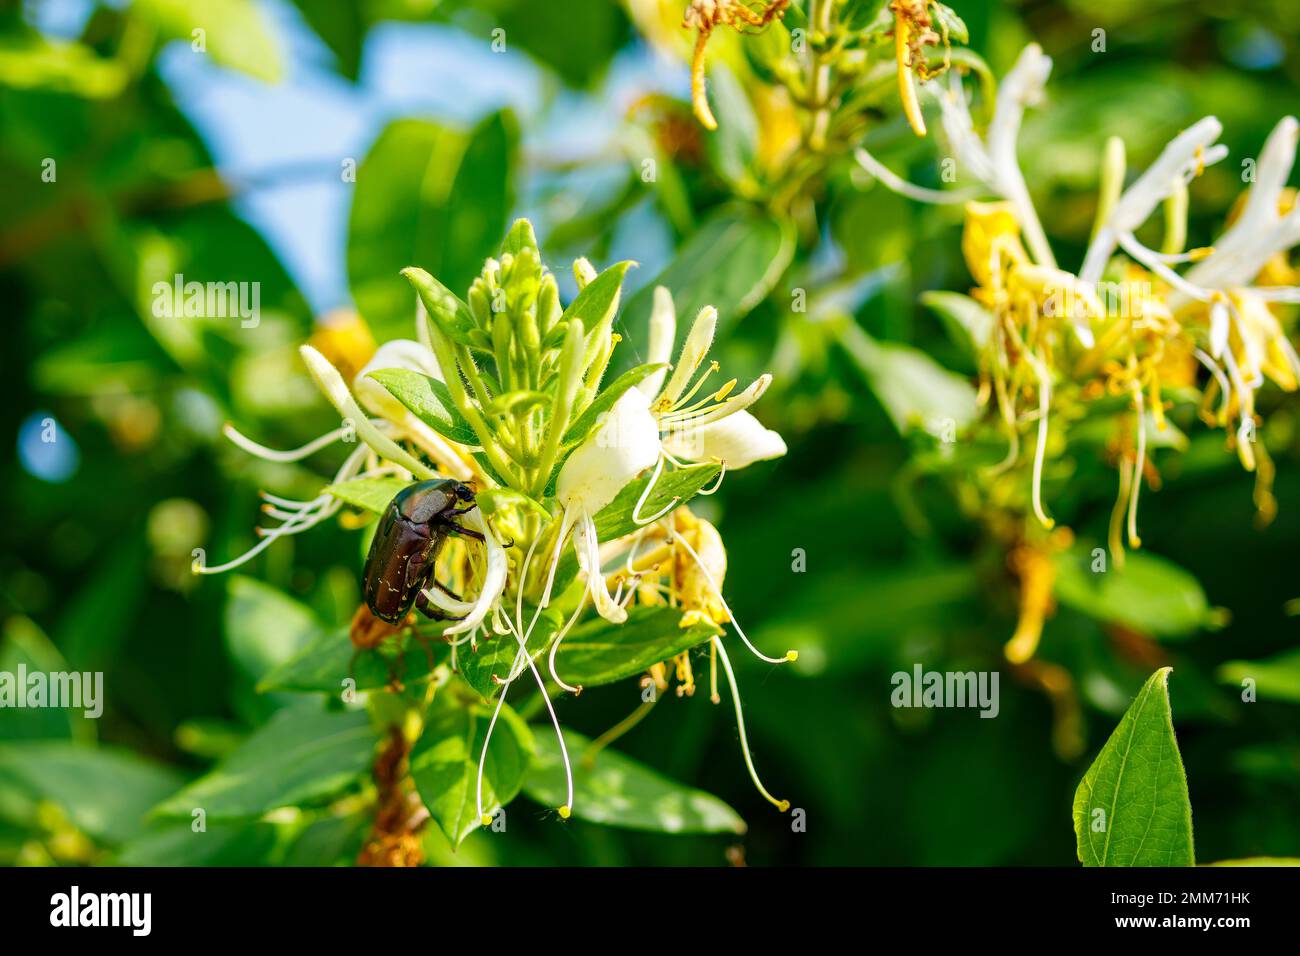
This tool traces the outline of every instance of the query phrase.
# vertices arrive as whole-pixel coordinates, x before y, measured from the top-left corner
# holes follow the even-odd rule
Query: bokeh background
[[[1296,620],[1288,615],[1300,529],[1300,467],[1295,396],[1265,402],[1280,512],[1269,528],[1256,528],[1251,482],[1217,435],[1194,427],[1186,454],[1161,459],[1163,488],[1144,497],[1144,546],[1184,570],[1173,603],[1197,609],[1189,625],[1145,630],[1133,621],[1163,614],[1164,586],[1128,596],[1139,613],[1065,605],[1047,623],[1041,654],[1073,675],[1083,747],[1053,746],[1062,713],[999,663],[1016,618],[1015,582],[1002,555],[946,484],[917,478],[909,463],[926,436],[900,435],[875,378],[832,331],[848,320],[878,341],[916,344],[959,373],[969,369],[917,295],[971,284],[959,253],[960,212],[915,206],[875,186],[846,159],[811,187],[803,219],[784,233],[734,152],[707,143],[689,116],[687,67],[671,31],[683,5],[591,0],[297,2],[32,0],[0,3],[0,294],[2,309],[0,665],[105,672],[106,710],[96,722],[55,711],[0,711],[0,863],[341,863],[356,858],[357,820],[278,818],[229,829],[204,857],[179,858],[145,813],[235,745],[284,702],[252,690],[270,662],[293,650],[301,621],[346,622],[358,603],[359,534],[333,525],[278,543],[236,577],[191,576],[192,548],[220,561],[251,545],[259,486],[309,498],[326,468],[257,466],[219,436],[224,420],[274,446],[296,446],[332,421],[296,360],[296,344],[361,312],[380,337],[408,336],[412,304],[395,272],[419,264],[461,291],[515,215],[533,218],[548,264],[572,290],[569,261],[634,259],[624,320],[633,326],[651,282],[675,267],[766,296],[725,324],[719,357],[730,375],[778,374],[758,413],[788,439],[789,455],[733,475],[703,509],[729,544],[728,598],[753,638],[768,650],[800,647],[800,662],[784,669],[737,659],[757,763],[770,787],[807,811],[807,832],[797,833],[754,793],[742,769],[731,711],[697,697],[665,700],[619,747],[649,765],[724,798],[750,822],[744,839],[637,833],[554,819],[521,800],[507,838],[475,834],[454,854],[431,833],[431,860],[451,864],[1074,864],[1070,804],[1077,781],[1148,673],[1172,662],[1171,698],[1192,797],[1199,860],[1300,854],[1300,731]],[[1240,169],[1282,114],[1300,112],[1300,8],[1291,2],[956,2],[975,49],[1001,76],[1030,37],[1055,59],[1048,103],[1027,116],[1020,154],[1045,225],[1066,263],[1080,258],[1092,218],[1101,144],[1119,134],[1139,169],[1180,129],[1208,112],[1221,118],[1232,156],[1192,185],[1191,243],[1208,243],[1241,187]],[[1000,715],[892,709],[890,675],[919,663],[936,670],[1003,669]],[[178,272],[193,280],[260,282],[262,317],[257,329],[154,317],[150,288]],[[1103,538],[1115,474],[1082,451],[1052,498],[1082,538]],[[917,180],[935,179],[933,145],[913,140],[894,108],[869,107],[866,128],[872,151]],[[597,735],[636,705],[632,682],[561,703],[563,722]],[[715,84],[723,127],[750,129],[760,162],[786,119]],[[1230,662],[1268,660],[1270,693],[1244,706]],[[805,288],[816,308],[792,315],[793,288]],[[805,549],[807,571],[792,571],[793,549]],[[655,182],[643,180],[643,159],[657,159]]]

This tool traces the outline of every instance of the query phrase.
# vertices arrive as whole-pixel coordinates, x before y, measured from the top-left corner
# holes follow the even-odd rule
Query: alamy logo
[[[239,317],[243,328],[256,328],[260,322],[260,282],[211,282],[185,281],[183,275],[178,273],[171,284],[161,280],[152,285],[153,300],[152,311],[154,316],[160,318],[216,318]]]
[[[901,671],[894,674],[890,680],[895,688],[891,695],[891,704],[897,708],[913,707],[924,708],[980,708],[980,718],[995,718],[999,712],[999,672],[953,672],[923,671],[921,664],[915,664],[912,673]]]
[[[50,924],[55,927],[130,927],[134,936],[149,936],[151,929],[151,893],[81,893],[78,886],[73,885],[69,893],[56,893],[51,898]]]
[[[0,671],[0,708],[21,708],[82,709],[86,718],[95,719],[101,716],[103,705],[103,672],[58,672],[28,671],[25,664],[19,663],[16,672]]]

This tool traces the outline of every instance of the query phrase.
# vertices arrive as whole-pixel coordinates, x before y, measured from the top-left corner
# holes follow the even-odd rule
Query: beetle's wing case
[[[407,566],[414,552],[412,546],[414,538],[419,538],[419,550],[424,551],[425,536],[416,534],[407,520],[403,517],[399,500],[395,498],[382,515],[371,543],[365,566],[364,594],[366,602],[374,614],[384,620],[394,623],[408,612],[415,596],[407,586]]]

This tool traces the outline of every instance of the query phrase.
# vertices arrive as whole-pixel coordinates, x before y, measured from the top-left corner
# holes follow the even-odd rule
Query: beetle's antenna
[[[714,649],[723,666],[733,700],[737,723],[738,734],[746,767],[753,783],[761,795],[781,812],[786,812],[790,807],[790,801],[773,797],[763,785],[756,772],[748,744],[740,697],[732,668],[721,639],[715,635],[712,639]]]
[[[788,650],[783,658],[775,658],[764,654],[749,640],[722,594],[721,590],[696,552],[686,541],[683,535],[669,527],[667,532],[675,542],[680,544],[690,555],[725,611],[733,627],[744,643],[755,656],[768,663],[779,664],[796,661],[798,655],[796,650]]]

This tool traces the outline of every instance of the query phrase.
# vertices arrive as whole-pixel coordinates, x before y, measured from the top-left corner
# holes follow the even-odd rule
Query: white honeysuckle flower
[[[1294,117],[1287,116],[1277,123],[1267,140],[1256,165],[1256,178],[1248,193],[1240,216],[1215,243],[1211,254],[1191,268],[1184,277],[1187,283],[1197,288],[1222,290],[1251,284],[1271,257],[1300,243],[1300,203],[1284,216],[1279,209],[1285,187],[1294,163],[1300,126]]]
[[[651,397],[650,412],[656,422],[662,455],[674,463],[718,461],[725,470],[745,467],[755,462],[785,455],[787,447],[779,434],[761,425],[746,409],[760,398],[772,380],[768,373],[761,376],[741,393],[733,395],[734,379],[698,400],[704,382],[719,366],[712,361],[697,378],[696,373],[705,362],[716,331],[717,311],[707,306],[698,313],[666,384],[662,384],[667,370],[656,372],[637,386],[643,395]],[[676,335],[676,315],[671,295],[665,287],[656,287],[650,325],[649,360],[658,364],[668,361]],[[662,468],[663,457],[656,464]]]
[[[587,577],[587,592],[600,616],[617,624],[626,620],[626,612],[609,593],[600,570],[599,545],[593,517],[615,499],[620,491],[660,459],[659,429],[650,412],[650,400],[638,389],[629,389],[615,404],[603,422],[566,459],[557,477],[556,494],[563,510],[560,528],[551,562],[543,605],[547,603],[563,543],[571,531],[579,566]]]
[[[1165,263],[1162,257],[1137,243],[1134,233],[1176,189],[1190,181],[1205,167],[1221,161],[1227,154],[1227,148],[1216,142],[1222,132],[1222,125],[1214,116],[1206,116],[1170,141],[1153,164],[1123,192],[1089,245],[1079,276],[1083,282],[1094,285],[1100,280],[1106,265],[1118,244],[1149,269],[1179,288],[1185,284]]]
[[[946,89],[937,81],[928,82],[924,88],[937,97],[941,111],[941,123],[958,164],[984,188],[1014,205],[1030,252],[1038,264],[1054,268],[1055,259],[1029,195],[1017,155],[1018,138],[1025,108],[1041,100],[1052,63],[1037,44],[1031,43],[1025,47],[1013,68],[1000,84],[992,120],[984,140],[976,133],[963,86],[954,72]],[[932,190],[909,183],[887,169],[862,146],[854,153],[860,164],[888,188],[903,195],[925,202],[960,203],[975,198],[981,190]]]

